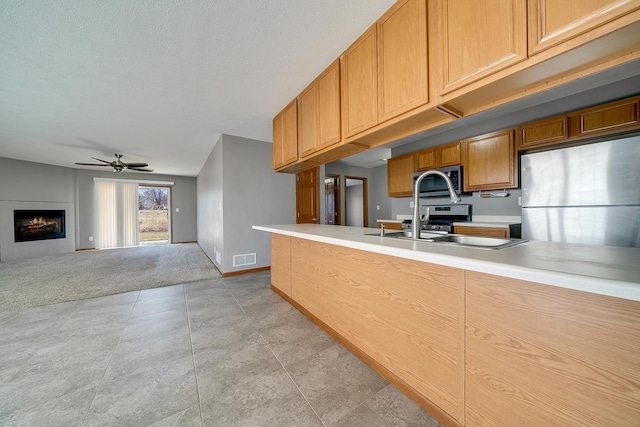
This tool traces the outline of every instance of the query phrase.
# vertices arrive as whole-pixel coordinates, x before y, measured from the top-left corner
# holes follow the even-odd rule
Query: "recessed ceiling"
[[[271,118],[305,87],[392,4],[394,0],[230,0],[177,2],[173,0],[135,1],[25,1],[9,0],[0,9],[0,157],[73,167],[75,162],[92,162],[91,156],[111,161],[115,153],[123,153],[125,162],[146,162],[158,173],[175,175],[196,176],[222,133],[271,142]]]

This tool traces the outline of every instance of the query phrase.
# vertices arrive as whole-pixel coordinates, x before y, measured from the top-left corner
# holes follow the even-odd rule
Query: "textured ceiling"
[[[111,161],[115,152],[125,154],[124,161],[149,163],[156,173],[192,176],[197,175],[215,143],[223,133],[271,142],[271,118],[294,97],[392,4],[393,0],[158,0],[125,1],[45,0],[40,1],[2,0],[0,4],[0,157],[73,167],[75,162],[92,162],[91,156]]]

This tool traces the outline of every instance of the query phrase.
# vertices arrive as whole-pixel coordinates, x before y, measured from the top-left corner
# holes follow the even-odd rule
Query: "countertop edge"
[[[605,278],[523,266],[470,258],[463,256],[429,252],[408,248],[385,246],[380,239],[373,236],[371,243],[336,237],[314,234],[288,229],[283,226],[268,226],[254,225],[252,229],[330,244],[413,260],[438,264],[446,266],[544,284],[564,288],[630,300],[640,301],[640,284]],[[424,242],[418,242],[404,241],[416,245]]]

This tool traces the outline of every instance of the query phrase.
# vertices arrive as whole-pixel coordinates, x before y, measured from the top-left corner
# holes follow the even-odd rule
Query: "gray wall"
[[[346,216],[346,225],[364,227],[363,218],[364,213],[363,208],[363,182],[359,180],[359,184],[355,185],[347,185],[346,188],[345,206],[347,211]]]
[[[221,137],[216,143],[197,178],[198,233],[197,240],[200,246],[209,257],[222,271],[222,249],[224,245],[223,239],[224,235],[223,210],[223,145]]]
[[[171,188],[171,219],[172,243],[196,242],[197,238],[196,177],[190,177],[154,174],[130,173],[125,172],[118,174],[109,171],[95,170],[77,170],[78,210],[77,245],[78,249],[95,248],[95,212],[94,207],[95,191],[94,178],[121,179],[174,182]],[[94,241],[89,241],[89,236],[94,236]],[[179,207],[179,212],[174,211]]]
[[[216,144],[197,178],[198,218],[198,243],[223,273],[270,266],[270,234],[251,229],[253,225],[281,224],[295,223],[295,175],[275,173],[272,168],[272,144],[265,142],[227,135],[223,135]],[[256,253],[256,264],[252,265],[233,267],[233,255]]]
[[[387,174],[386,165],[379,166],[374,168],[364,168],[347,165],[340,162],[335,162],[324,165],[324,172],[320,171],[322,178],[326,174],[333,174],[340,175],[340,192],[342,199],[340,204],[341,216],[344,225],[346,222],[344,207],[344,198],[346,193],[344,176],[352,176],[368,178],[368,222],[370,227],[375,227],[377,219],[390,219],[392,211],[392,199],[387,196]],[[323,197],[321,197],[321,211],[320,216],[324,219],[324,208]],[[320,195],[324,194],[324,188],[323,179],[320,179],[321,183]]]
[[[73,169],[3,158],[0,158],[0,261],[14,260],[43,255],[73,252],[76,246],[75,229],[76,185],[76,170]],[[14,242],[13,213],[14,209],[24,209],[65,210],[66,224],[66,238],[60,239],[26,242]]]
[[[369,192],[369,204],[370,208],[369,215],[370,222],[369,223],[370,227],[376,227],[376,219],[393,219],[392,214],[392,203],[393,199],[388,197],[387,169],[387,165],[383,165],[370,169],[370,176],[373,183],[370,187]]]
[[[521,195],[521,190],[515,189],[513,190],[507,190],[509,196],[505,198],[481,198],[479,192],[472,193],[472,196],[462,196],[461,203],[472,204],[472,215],[495,216],[521,216],[521,208],[518,203],[518,200]],[[392,198],[392,217],[395,218],[397,214],[402,214],[413,215],[413,209],[409,205],[414,199],[410,197]],[[436,198],[425,198],[420,200],[420,206],[444,204],[451,204],[449,197]],[[501,193],[502,189],[494,192]]]

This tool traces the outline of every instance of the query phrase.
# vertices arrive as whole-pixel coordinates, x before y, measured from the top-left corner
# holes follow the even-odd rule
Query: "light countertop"
[[[378,234],[379,230],[372,228],[306,224],[252,226],[257,230],[269,232],[393,256],[518,279],[632,300],[640,301],[640,248],[583,245],[536,241],[531,241],[514,246],[496,250],[461,246],[450,244],[408,240],[369,234]]]

